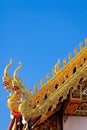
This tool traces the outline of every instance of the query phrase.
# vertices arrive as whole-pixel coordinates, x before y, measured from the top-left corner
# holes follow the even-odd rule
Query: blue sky
[[[54,66],[57,62],[59,57],[62,63],[63,58],[67,58],[69,53],[72,52],[75,47],[79,47],[79,44],[81,41],[84,42],[84,40],[87,35],[87,4],[86,0],[81,1],[75,0],[72,1],[68,0],[65,1],[61,0],[62,1],[56,0],[30,0],[26,1],[20,0],[1,0],[0,3],[0,87],[1,85],[0,92],[0,119],[1,121],[0,130],[7,130],[10,120],[10,114],[9,110],[7,106],[7,96],[9,95],[3,87],[2,85],[2,81],[3,71],[5,67],[8,63],[10,58],[14,59],[13,60],[13,64],[10,70],[9,69],[9,73],[13,74],[14,70],[18,66],[18,62],[21,61],[23,65],[23,66],[19,73],[18,74],[23,80],[25,84],[28,89],[33,87],[35,83],[38,83],[39,88],[40,86],[40,79],[45,78],[46,74],[50,72],[52,78],[52,74],[51,71]]]

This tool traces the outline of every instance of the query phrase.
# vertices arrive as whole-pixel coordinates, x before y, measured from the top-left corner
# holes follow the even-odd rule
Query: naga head
[[[8,70],[12,64],[12,59],[10,59],[9,64],[5,67],[4,72],[4,76],[2,77],[3,83],[4,87],[5,85],[6,90],[10,91],[9,90],[11,89],[12,85],[12,78],[10,74],[8,74]]]
[[[22,65],[20,62],[18,66],[15,70],[13,76],[12,85],[14,89],[14,91],[18,93],[22,93],[22,92],[25,88],[22,82],[21,83],[21,79],[17,77],[17,74],[20,69],[21,69]]]

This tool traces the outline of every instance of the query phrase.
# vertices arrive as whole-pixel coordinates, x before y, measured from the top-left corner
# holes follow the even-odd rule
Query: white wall
[[[64,121],[63,124],[63,130],[87,130],[87,117],[79,116],[68,116],[65,123]]]

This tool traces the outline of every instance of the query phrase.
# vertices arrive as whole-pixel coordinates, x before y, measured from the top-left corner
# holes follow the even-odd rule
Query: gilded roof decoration
[[[87,104],[86,106],[87,100],[87,90],[85,86],[86,86],[87,82],[87,39],[86,37],[85,42],[86,46],[84,48],[82,42],[80,44],[80,52],[77,51],[77,48],[74,49],[74,54],[75,56],[76,57],[72,58],[72,53],[70,53],[68,57],[70,61],[69,62],[69,63],[66,62],[66,58],[64,58],[63,62],[64,68],[60,68],[60,60],[58,60],[58,62],[54,67],[52,70],[53,76],[51,79],[50,74],[47,74],[46,77],[47,81],[45,84],[43,78],[40,80],[41,88],[42,89],[38,90],[38,86],[36,83],[34,87],[35,89],[35,94],[31,94],[31,91],[27,89],[23,83],[22,83],[21,79],[17,77],[17,74],[19,70],[22,66],[22,64],[20,63],[14,72],[13,77],[12,77],[8,74],[8,70],[12,64],[12,59],[6,67],[4,71],[3,81],[5,86],[6,90],[9,90],[9,94],[10,92],[11,94],[8,99],[8,106],[11,111],[14,114],[12,115],[20,116],[22,115],[26,120],[40,116],[41,116],[39,123],[40,123],[47,118],[48,118],[48,116],[52,114],[57,110],[58,110],[57,105],[68,99],[67,98],[67,97],[69,93],[70,98],[68,102],[65,106],[65,111],[64,109],[65,114],[73,114],[80,115],[80,114],[84,115],[86,114],[87,116]]]

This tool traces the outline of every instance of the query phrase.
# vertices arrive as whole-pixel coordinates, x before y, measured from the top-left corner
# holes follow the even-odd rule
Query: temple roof
[[[64,112],[65,114],[74,115],[87,115],[87,90],[86,85],[87,87],[87,39],[86,37],[85,42],[86,46],[84,48],[81,42],[80,45],[80,50],[81,51],[77,52],[77,48],[74,49],[74,53],[75,57],[72,57],[72,56],[71,52],[68,57],[69,58],[69,62],[67,64],[66,59],[65,57],[63,61],[64,67],[62,68],[60,67],[60,63],[59,59],[58,62],[52,70],[53,76],[51,79],[48,73],[46,76],[47,81],[45,84],[43,79],[39,82],[41,82],[41,89],[38,90],[37,85],[35,85],[35,94],[30,94],[32,93],[28,90],[26,88],[19,78],[17,77],[17,73],[20,68],[21,68],[21,63],[15,71],[13,77],[10,77],[9,73],[8,75],[8,68],[12,65],[12,61],[7,65],[4,72],[3,81],[7,90],[11,90],[12,91],[12,95],[9,97],[8,102],[8,106],[12,113],[14,116],[14,114],[18,116],[22,115],[24,118],[28,120],[28,119],[33,118],[40,117],[37,123],[39,124],[45,121],[47,118],[60,109],[62,103],[65,102],[64,108]]]

